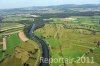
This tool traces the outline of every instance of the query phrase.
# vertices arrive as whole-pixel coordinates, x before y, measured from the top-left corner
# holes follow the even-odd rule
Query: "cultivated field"
[[[19,14],[20,15],[10,15],[4,16],[4,18],[0,24],[0,66],[24,66],[22,65],[37,66],[39,63],[40,56],[42,55],[41,51],[42,52],[40,47],[39,44],[38,46],[36,42],[29,39],[28,39],[24,33],[24,27],[27,27],[25,26],[30,24],[28,22],[33,21],[33,17],[32,19],[29,14],[28,16],[26,15],[27,16],[23,15],[23,16]],[[2,41],[3,43],[3,38],[4,36],[6,40],[5,41],[6,45],[3,46]],[[28,24],[26,24],[27,21]],[[6,50],[3,50],[4,49]]]
[[[66,25],[68,27],[81,28],[87,29],[91,30],[100,31],[100,24],[99,26],[100,22],[100,16],[70,16],[72,17],[64,18],[51,18],[48,20],[53,20],[49,23],[60,23]]]
[[[100,58],[100,51],[99,53],[100,48],[95,47],[97,46],[96,42],[100,41],[100,28],[97,28],[97,26],[100,27],[96,22],[94,23],[90,22],[90,23],[87,22],[90,21],[88,18],[86,19],[86,17],[83,17],[79,19],[77,18],[76,20],[76,15],[75,17],[71,17],[71,18],[75,18],[75,20],[67,21],[62,21],[66,19],[62,18],[50,18],[53,19],[53,22],[50,22],[50,24],[45,24],[45,26],[36,30],[34,33],[36,35],[40,38],[44,40],[48,45],[50,50],[50,54],[52,58],[74,58],[73,62],[71,64],[69,63],[64,63],[65,61],[64,59],[63,62],[57,63],[51,63],[51,66],[61,66],[59,65],[64,66],[66,65],[71,66],[99,66],[100,62],[98,61],[100,61],[99,56]],[[94,62],[93,64],[89,63],[83,63],[77,64],[77,61],[75,64],[75,62],[77,59],[77,57],[83,57],[81,56],[88,57],[94,57]],[[83,19],[85,21],[79,21]],[[91,51],[92,48],[93,54]],[[87,19],[89,20],[87,21]]]
[[[8,16],[8,17],[2,20],[2,21],[6,22],[4,21],[16,21],[27,20],[31,20],[32,21],[34,19],[26,17],[24,16],[25,17],[19,16]]]
[[[4,31],[16,29],[23,28],[25,26],[23,24],[15,23],[0,23],[0,31]]]
[[[0,66],[12,66],[10,65],[14,66],[19,65],[19,66],[23,66],[24,62],[25,63],[31,66],[35,66],[38,65],[39,59],[41,55],[41,51],[39,47],[36,42],[32,41],[28,39],[27,42],[22,40],[19,36],[18,33],[14,33],[16,34],[13,34],[6,36],[7,42],[6,40],[7,46],[5,47],[7,47],[5,51],[5,52],[2,52],[2,50],[0,50],[0,57],[3,58],[6,60],[2,61],[2,63],[0,63]],[[4,53],[4,56],[2,57],[3,53]],[[14,62],[13,60],[14,58]]]

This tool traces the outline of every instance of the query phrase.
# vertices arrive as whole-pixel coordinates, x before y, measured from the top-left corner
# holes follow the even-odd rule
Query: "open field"
[[[11,34],[13,35],[9,35],[7,38],[7,52],[8,54],[12,54],[13,52],[14,47],[15,47],[21,44],[21,41],[18,35],[19,34]]]
[[[3,47],[2,48],[3,40],[3,39],[1,35],[0,36],[0,58],[1,60],[3,55],[2,51]]]
[[[23,24],[15,23],[0,23],[0,31],[5,31],[15,29],[19,28],[23,28],[25,26]]]
[[[30,17],[30,18],[26,16],[27,17],[22,16],[24,17],[20,16],[14,16],[8,15],[10,16],[5,16],[5,17],[0,24],[0,41],[1,43],[3,39],[2,36],[5,36],[6,38],[6,50],[4,51],[2,51],[3,47],[4,46],[0,45],[0,50],[1,48],[0,53],[0,59],[1,63],[0,61],[0,66],[23,66],[24,64],[28,64],[30,66],[37,66],[39,63],[40,55],[41,57],[42,53],[40,46],[39,45],[38,46],[36,42],[31,40],[26,37],[23,31],[25,26],[27,25],[23,24],[26,23],[24,21],[33,21],[33,18]],[[23,22],[25,23],[20,23],[19,22]]]
[[[20,61],[20,60],[15,57],[8,57],[3,61],[5,62],[0,63],[0,66],[22,66],[21,62]]]
[[[92,1],[83,1],[79,0],[75,1],[75,0],[70,1],[66,0],[57,0],[50,2],[46,0],[42,0],[38,1],[38,2],[34,0],[34,2],[29,1],[25,0],[21,1],[22,0],[11,1],[7,0],[10,2],[0,0],[0,5],[2,5],[0,8],[0,66],[100,66],[100,4],[99,0]],[[41,4],[38,3],[42,2],[41,3]]]
[[[6,40],[7,46],[5,47],[7,47],[4,53],[4,57],[3,54],[2,50],[1,49],[0,52],[0,58],[1,60],[3,56],[5,59],[5,60],[1,62],[3,63],[0,63],[0,66],[9,66],[10,63],[12,66],[20,65],[18,66],[23,66],[24,63],[26,63],[31,66],[35,66],[38,65],[41,54],[41,51],[39,47],[36,42],[32,41],[28,39],[27,42],[21,41],[23,40],[19,37],[18,33],[13,33],[15,34],[10,34],[6,36],[6,38],[7,42]],[[2,49],[2,46],[0,46],[1,48]],[[26,38],[25,35],[24,38]],[[13,60],[14,58],[14,62]]]
[[[2,40],[2,36],[0,34],[0,43]]]
[[[98,31],[100,31],[100,24],[99,26],[100,22],[100,18],[99,20],[100,16],[70,16],[72,17],[64,18],[51,18],[48,20],[53,20],[49,23],[60,23],[66,25],[67,27],[72,26],[73,27],[74,26],[78,26],[76,28],[80,27],[81,28],[93,30]]]
[[[36,30],[34,33],[36,35],[45,41],[46,41],[46,42],[48,45],[50,49],[50,54],[52,58],[75,58],[73,59],[77,60],[77,57],[81,57],[88,51],[90,51],[88,50],[96,47],[96,43],[94,42],[100,41],[100,32],[96,32],[95,35],[92,33],[93,32],[85,29],[75,29],[71,28],[69,29],[64,27],[64,25],[63,24],[65,23],[62,24],[50,23],[52,24],[45,24],[45,26]],[[97,52],[100,52],[97,50],[100,50],[100,48],[99,48],[96,50],[93,51],[98,53],[95,53],[97,55],[99,55],[95,57],[94,54],[90,53],[90,54],[87,55],[92,55],[91,57],[93,56],[95,59],[100,57],[100,53]],[[55,66],[62,65],[62,66],[64,65],[63,62],[61,63],[52,63],[51,66]],[[98,61],[99,63],[100,59],[96,60],[94,60],[95,64],[94,62],[95,66],[98,66]],[[84,66],[86,66],[90,65],[85,63],[84,62],[83,66],[85,65],[84,64],[86,65]],[[74,66],[76,65],[71,65]]]
[[[1,21],[16,21],[27,20],[31,20],[32,22],[33,18],[23,17],[14,16],[10,16],[6,18]]]
[[[7,36],[3,38],[2,39],[6,39],[6,41],[4,42],[5,41],[3,40],[3,43],[5,43],[7,44],[5,45],[0,45],[1,47],[0,54],[1,56],[0,57],[4,58],[4,54],[5,56],[8,55],[12,55],[14,47],[18,46],[20,44],[20,40],[17,34],[14,34]],[[6,52],[3,52],[4,51]],[[0,58],[0,60],[1,60],[1,59]]]

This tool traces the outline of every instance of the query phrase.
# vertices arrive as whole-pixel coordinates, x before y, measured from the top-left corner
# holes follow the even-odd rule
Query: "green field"
[[[72,16],[67,18],[71,18],[75,20],[71,20],[71,19],[68,20],[65,20],[66,18],[51,18],[49,20],[54,20],[51,23],[60,23],[66,25],[66,26],[72,26],[73,27],[73,26],[77,26],[77,29],[79,26],[80,28],[84,28],[84,29],[90,29],[90,30],[100,31],[100,25],[99,24],[100,24],[100,16]],[[75,28],[75,27],[74,28]]]
[[[2,54],[3,56],[2,51],[2,45],[0,45],[0,59],[2,59]],[[2,36],[0,36],[0,42],[2,42]]]
[[[2,42],[2,36],[0,36],[0,42]]]
[[[75,58],[73,59],[77,60],[77,57],[81,57],[88,51],[90,50],[88,49],[92,49],[96,47],[96,43],[94,42],[100,41],[100,32],[95,32],[95,34],[93,34],[92,30],[97,31],[99,31],[100,29],[100,28],[98,29],[92,29],[92,27],[95,27],[93,26],[98,24],[92,23],[87,23],[90,20],[88,18],[90,18],[89,16],[87,19],[84,17],[83,19],[83,16],[80,20],[84,19],[83,20],[85,21],[84,22],[82,21],[77,20],[73,21],[64,22],[63,19],[64,18],[50,18],[54,20],[53,22],[50,22],[50,24],[45,24],[45,26],[36,30],[34,33],[36,35],[40,38],[44,40],[48,45],[50,49],[50,54],[52,58]],[[100,53],[99,52],[100,48],[96,49],[94,51],[95,54],[89,53],[91,54],[88,54],[88,56],[89,57],[93,57],[95,58],[94,62],[95,60],[95,66],[98,66],[98,64],[100,60],[100,59],[96,59],[100,57]],[[57,66],[62,65],[62,66],[65,64],[61,63],[52,63],[51,66]],[[87,63],[83,64],[84,65],[83,66],[85,65],[86,66],[92,65],[90,64],[85,64]],[[68,26],[68,24],[70,28],[65,28],[65,26]],[[91,25],[91,29],[89,26]],[[74,65],[72,64],[72,66],[76,66]],[[84,26],[88,26],[86,27],[85,28]],[[88,24],[84,25],[86,24],[84,23],[86,23]],[[84,27],[84,28],[85,29],[81,28]],[[93,55],[91,56],[89,56],[89,55]],[[89,29],[91,30],[86,30]],[[77,65],[76,62],[75,64]],[[78,65],[83,65],[81,64]],[[69,66],[71,66],[70,64]],[[76,16],[75,17],[76,19]],[[85,20],[86,19],[86,22]],[[96,55],[98,56],[95,56]]]
[[[18,38],[17,32],[16,34],[10,35],[6,37],[6,42],[7,44],[6,45],[7,49],[4,53],[4,55],[12,55],[14,51],[14,47],[15,47],[21,44],[20,41],[19,36]],[[0,53],[0,59],[3,57],[2,46],[0,46],[0,50],[1,48]]]
[[[16,29],[21,28],[25,27],[24,26],[23,24],[15,23],[0,23],[0,31],[4,31]]]
[[[23,42],[20,38],[18,34],[19,32],[24,30],[25,25],[25,23],[20,23],[23,22],[27,21],[28,22],[33,21],[33,17],[32,19],[31,17],[26,15],[27,16],[22,16],[8,15],[7,17],[6,15],[0,24],[0,42],[2,42],[2,35],[5,35],[6,37],[6,44],[7,42],[6,46],[7,48],[6,50],[2,52],[2,47],[0,44],[0,50],[1,48],[0,53],[0,62],[1,60],[0,66],[23,66],[24,63],[26,63],[30,66],[37,66],[39,63],[40,56],[42,55],[42,50],[40,46],[39,45],[38,46],[36,42],[29,39],[27,42]],[[26,24],[26,25],[30,25],[28,24]],[[5,60],[2,60],[3,59]]]
[[[2,51],[0,49],[0,59],[2,59],[3,55]]]
[[[10,65],[15,66],[13,65],[17,66],[16,65],[20,66],[24,66],[22,64],[22,62],[29,64],[31,66],[37,66],[38,65],[41,54],[41,50],[39,46],[38,47],[37,43],[31,40],[29,40],[26,42],[24,42],[19,38],[18,33],[13,33],[15,34],[8,35],[6,36],[7,42],[6,40],[7,46],[7,48],[5,52],[4,51],[4,55],[3,57],[3,53],[1,49],[0,52],[0,59],[5,58],[4,62],[3,60],[1,64],[0,62],[0,66],[12,66]],[[0,46],[1,48],[2,49],[2,46]],[[21,58],[22,61],[20,61]],[[24,57],[21,57],[22,56]]]
[[[99,66],[100,64],[100,46],[99,48],[95,47],[97,46],[96,42],[100,41],[100,16],[69,16],[71,17],[63,18],[51,18],[47,20],[51,20],[52,21],[46,24],[41,28],[38,29],[33,33],[37,36],[45,41],[49,48],[50,53],[50,57],[55,59],[56,58],[73,58],[75,59],[71,62],[73,63],[64,64],[65,60],[62,61],[64,62],[53,63],[52,62],[50,66]],[[2,42],[2,34],[7,34],[6,38],[7,40],[7,49],[3,54],[2,50],[1,50],[0,51],[0,59],[4,58],[4,62],[3,60],[1,64],[0,62],[0,66],[23,66],[22,63],[25,63],[29,65],[30,66],[37,66],[39,63],[40,57],[42,54],[42,49],[36,42],[29,39],[28,41],[24,42],[19,38],[18,33],[17,31],[21,31],[24,29],[25,25],[23,25],[24,23],[24,21],[33,21],[33,18],[31,18],[20,16],[22,17],[14,16],[9,16],[11,15],[7,16],[2,20],[5,23],[0,23],[0,42]],[[76,63],[77,57],[82,57],[83,55],[90,58],[92,57],[94,58],[94,62],[93,64],[89,63]],[[90,51],[90,49],[93,49],[93,52]],[[23,22],[23,24],[21,23],[16,23],[19,22]],[[0,49],[3,49],[2,48],[2,46],[0,46]],[[55,14],[55,11],[54,12]]]
[[[18,38],[18,34],[12,34],[14,35],[9,35],[7,38],[7,52],[8,54],[12,54],[13,52],[14,47],[15,47],[21,44],[21,41],[19,37]]]
[[[13,16],[15,17],[10,16],[2,20],[5,21],[16,21],[27,20],[31,20],[32,22],[33,18],[23,17]]]

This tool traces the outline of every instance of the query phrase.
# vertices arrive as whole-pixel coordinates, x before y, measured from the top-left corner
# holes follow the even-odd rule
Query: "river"
[[[32,40],[37,40],[38,41],[38,45],[39,43],[42,48],[42,57],[45,58],[49,59],[49,50],[47,45],[44,40],[43,40],[39,38],[35,35],[33,34],[35,33],[33,33],[36,27],[37,27],[36,24],[33,23],[32,27],[29,32],[29,34]],[[49,63],[45,63],[41,61],[42,62],[38,65],[41,66],[49,66]]]

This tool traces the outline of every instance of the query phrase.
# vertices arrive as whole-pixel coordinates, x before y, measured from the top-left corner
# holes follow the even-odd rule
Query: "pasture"
[[[16,29],[21,28],[25,27],[24,26],[23,24],[15,23],[0,23],[0,31],[4,31]]]
[[[23,64],[21,63],[26,63],[30,65],[31,66],[37,66],[39,62],[40,57],[42,53],[41,54],[41,49],[40,48],[37,44],[37,43],[31,40],[28,40],[24,42],[25,41],[22,41],[18,34],[19,33],[16,33],[6,36],[7,42],[6,40],[7,45],[7,49],[5,50],[4,55],[5,60],[1,63],[0,62],[0,66],[10,66],[7,64],[16,65],[23,66]],[[0,59],[2,59],[3,53],[0,49]],[[14,62],[13,60],[14,58]]]
[[[30,22],[31,20],[33,23],[33,18],[30,17],[30,18],[26,16],[15,16],[7,15],[9,16],[5,16],[5,17],[0,24],[0,42],[2,42],[2,36],[5,36],[6,38],[6,44],[7,42],[6,47],[8,48],[4,51],[2,51],[2,45],[0,45],[0,66],[23,66],[25,63],[29,65],[30,66],[37,66],[39,63],[40,56],[42,55],[42,50],[40,46],[39,45],[38,46],[36,42],[29,39],[23,34],[25,33],[20,33],[24,30],[25,24],[23,24],[27,22],[24,21]],[[26,24],[28,25],[31,23]],[[22,22],[23,22],[23,23],[19,23]]]
[[[21,17],[15,16],[10,16],[2,20],[5,22],[6,21],[16,21],[27,20],[31,20],[32,22],[33,18],[23,17],[19,16]]]
[[[45,26],[36,30],[34,33],[36,35],[40,38],[44,40],[48,45],[50,50],[50,54],[52,58],[75,58],[76,61],[77,57],[81,57],[88,51],[90,51],[88,50],[96,47],[96,43],[94,42],[100,41],[100,32],[96,32],[95,36],[94,34],[93,36],[92,31],[87,30],[83,29],[72,29],[64,28],[64,25],[62,24],[50,23],[52,24],[45,24]],[[96,52],[96,55],[99,55],[95,57],[94,54],[91,53],[87,55],[92,55],[91,58],[92,56],[96,59],[100,57],[100,54],[98,50],[100,50],[100,48],[99,48],[96,50],[93,51]],[[62,66],[65,64],[61,63],[52,63],[51,66],[55,66],[62,65]],[[96,60],[94,60],[97,65],[95,66],[98,66],[98,61],[99,63],[100,59]],[[88,64],[84,64],[87,66],[88,66]]]
[[[100,22],[100,16],[70,16],[72,17],[64,18],[51,18],[48,20],[53,20],[49,23],[59,23],[63,24],[67,26],[74,26],[72,25],[77,26],[77,28],[80,27],[81,28],[93,30],[98,31],[100,31],[100,24],[99,26]]]
[[[15,47],[21,44],[21,41],[17,33],[15,34],[9,35],[7,38],[7,51],[5,51],[9,54],[12,54],[13,52],[14,47]]]

